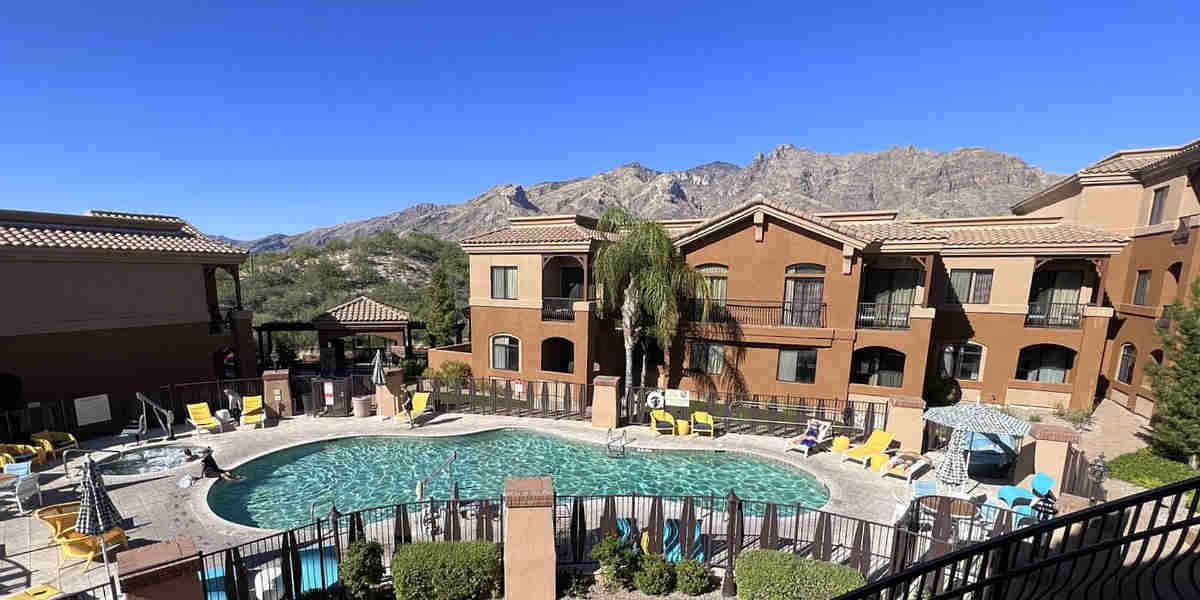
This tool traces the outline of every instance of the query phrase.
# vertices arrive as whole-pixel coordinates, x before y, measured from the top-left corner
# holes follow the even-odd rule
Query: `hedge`
[[[746,600],[826,600],[863,586],[866,582],[857,570],[846,566],[796,556],[790,553],[771,550],[756,549],[740,554],[735,564],[735,579],[738,591],[738,598]]]
[[[474,600],[499,596],[502,588],[503,575],[501,567],[499,550],[496,544],[491,542],[420,542],[400,546],[393,555],[392,568],[394,588],[397,600]]]

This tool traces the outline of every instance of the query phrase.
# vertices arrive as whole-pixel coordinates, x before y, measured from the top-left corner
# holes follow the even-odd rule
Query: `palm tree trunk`
[[[632,279],[626,288],[621,310],[622,316],[622,323],[626,364],[625,377],[625,399],[627,403],[632,401],[633,377],[633,354],[635,343],[635,328],[638,320],[640,309],[640,290]]]

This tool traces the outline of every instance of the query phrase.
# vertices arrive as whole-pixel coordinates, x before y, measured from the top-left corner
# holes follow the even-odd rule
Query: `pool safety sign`
[[[323,385],[324,402],[326,406],[332,406],[334,403],[334,385],[332,381],[326,381]]]
[[[690,394],[689,390],[669,389],[663,390],[666,407],[677,407],[686,408],[690,407]]]

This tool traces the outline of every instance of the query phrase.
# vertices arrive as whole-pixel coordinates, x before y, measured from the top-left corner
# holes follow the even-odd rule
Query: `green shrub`
[[[297,600],[335,600],[335,595],[330,590],[322,589],[313,589],[299,595]]]
[[[1092,426],[1094,419],[1091,411],[1086,409],[1077,409],[1075,410],[1067,410],[1058,415],[1061,418],[1072,424],[1078,431],[1084,431]]]
[[[961,394],[958,384],[953,378],[936,376],[928,378],[926,382],[923,395],[926,402],[927,407],[947,406],[955,404],[959,401]]]
[[[633,582],[637,589],[646,595],[664,595],[671,592],[674,587],[674,574],[671,566],[661,555],[651,554],[640,558],[638,567],[633,576]]]
[[[375,588],[384,576],[383,553],[382,545],[373,541],[356,541],[348,546],[343,553],[339,568],[340,578],[351,600],[372,600]]]
[[[1028,416],[1026,420],[1031,423],[1040,423],[1043,419],[1041,415],[1036,413],[1033,413]]]
[[[423,376],[434,379],[441,385],[460,380],[470,378],[472,375],[471,366],[461,361],[455,361],[451,360],[441,364],[438,369],[425,368]]]
[[[1111,477],[1145,488],[1155,488],[1200,475],[1200,473],[1189,468],[1187,464],[1158,455],[1151,448],[1147,447],[1134,452],[1121,455],[1108,462]]]
[[[637,549],[631,544],[624,541],[615,535],[609,535],[596,543],[590,553],[590,557],[600,563],[600,571],[604,578],[605,588],[629,588],[632,584],[632,578],[637,566],[638,558]]]
[[[799,557],[786,552],[756,549],[740,554],[735,565],[735,579],[738,590],[738,598],[749,600],[826,600],[863,586],[866,582],[857,570],[841,565]]]
[[[571,570],[565,570],[559,572],[557,576],[557,597],[578,600],[588,600],[590,597],[590,591],[594,580],[591,574],[579,571]]]
[[[683,559],[675,565],[676,589],[685,594],[693,596],[705,593],[709,588],[711,584],[710,574],[702,564],[692,559]]]
[[[492,542],[421,542],[399,546],[393,557],[392,573],[395,592],[397,600],[472,600],[498,596],[502,586],[502,574],[498,548]]]

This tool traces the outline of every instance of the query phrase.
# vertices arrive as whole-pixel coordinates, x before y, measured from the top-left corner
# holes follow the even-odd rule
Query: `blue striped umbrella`
[[[1026,436],[1032,428],[1030,424],[999,410],[981,405],[978,399],[974,403],[964,402],[949,406],[934,407],[925,411],[922,418],[929,421],[967,432],[1005,434],[1020,437]]]

